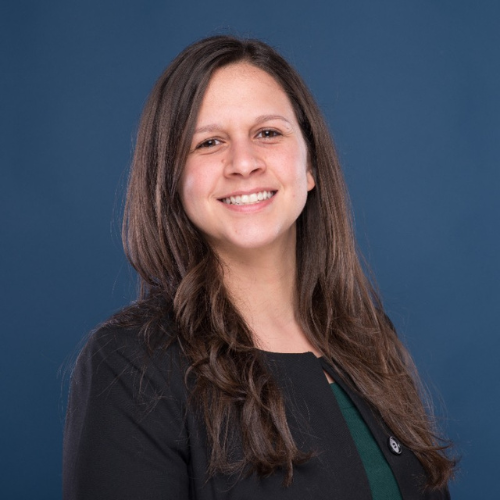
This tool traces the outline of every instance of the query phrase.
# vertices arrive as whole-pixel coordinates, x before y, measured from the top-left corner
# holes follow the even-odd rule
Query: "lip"
[[[232,192],[216,198],[220,201],[221,201],[227,198],[245,195],[250,195],[256,193],[267,191],[271,191],[274,195],[277,191],[277,189],[268,187],[261,187],[250,190],[241,190]]]
[[[248,214],[260,212],[270,205],[274,203],[278,190],[275,189],[259,188],[258,189],[245,191],[235,191],[234,194],[228,195],[218,200],[222,205],[225,209],[229,210],[234,213]],[[259,201],[255,203],[239,205],[235,204],[229,204],[222,201],[226,198],[233,196],[238,196],[255,194],[263,191],[267,191],[272,193],[273,195],[269,198]]]

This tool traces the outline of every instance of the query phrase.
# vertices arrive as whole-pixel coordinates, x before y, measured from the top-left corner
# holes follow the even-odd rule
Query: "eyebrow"
[[[276,120],[282,120],[287,124],[291,126],[290,121],[281,115],[273,114],[267,115],[262,115],[256,118],[255,125],[258,125],[267,121]],[[209,132],[214,132],[219,131],[223,128],[221,126],[215,123],[216,124],[209,124],[195,129],[194,134]]]

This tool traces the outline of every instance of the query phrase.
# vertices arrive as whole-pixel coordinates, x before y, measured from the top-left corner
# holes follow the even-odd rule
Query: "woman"
[[[146,105],[140,125],[128,190],[124,229],[127,256],[139,275],[141,288],[139,300],[106,322],[90,339],[79,357],[73,377],[66,427],[64,458],[64,498],[225,499],[233,498],[448,499],[447,482],[454,468],[441,447],[419,396],[413,366],[360,265],[356,252],[344,183],[329,133],[315,102],[299,76],[273,49],[261,42],[220,36],[199,41],[183,51],[160,77]]]

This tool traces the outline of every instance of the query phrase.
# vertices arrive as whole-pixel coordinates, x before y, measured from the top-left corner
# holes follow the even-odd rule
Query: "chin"
[[[224,253],[230,253],[234,255],[239,253],[246,254],[253,252],[259,252],[260,256],[264,251],[272,252],[284,247],[287,250],[294,247],[291,240],[294,235],[287,235],[263,237],[263,234],[257,235],[247,235],[243,237],[212,240],[212,244],[215,250],[218,250]]]

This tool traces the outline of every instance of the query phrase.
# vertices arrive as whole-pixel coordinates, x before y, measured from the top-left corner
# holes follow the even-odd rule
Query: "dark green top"
[[[373,500],[402,500],[401,494],[393,473],[380,449],[356,407],[348,396],[337,383],[330,384],[357,448],[366,472],[371,490]]]

